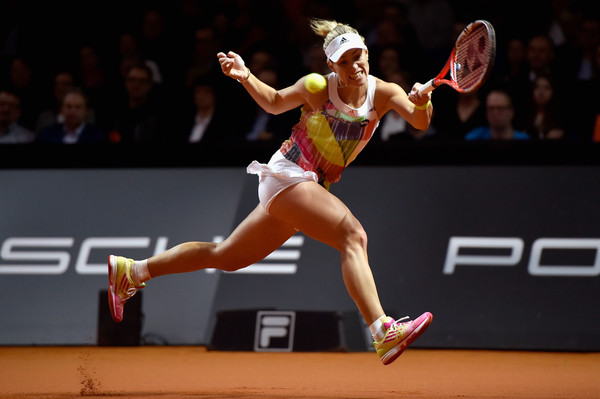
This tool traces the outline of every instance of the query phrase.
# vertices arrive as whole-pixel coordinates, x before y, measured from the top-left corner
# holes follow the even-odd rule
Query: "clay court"
[[[0,347],[0,398],[22,399],[29,398],[57,399],[78,397],[103,398],[340,398],[416,398],[425,399],[458,398],[600,398],[600,353],[479,351],[410,349],[391,366],[382,366],[374,353],[268,353],[207,351],[204,347],[127,347]]]

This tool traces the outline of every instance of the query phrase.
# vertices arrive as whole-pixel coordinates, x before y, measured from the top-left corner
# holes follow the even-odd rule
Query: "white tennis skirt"
[[[311,181],[318,182],[318,178],[317,174],[311,171],[306,171],[296,164],[286,159],[280,151],[278,150],[271,158],[267,165],[254,161],[247,167],[247,173],[258,175],[259,179],[258,194],[260,202],[264,208],[268,211],[273,200],[277,195],[290,186],[303,182]]]

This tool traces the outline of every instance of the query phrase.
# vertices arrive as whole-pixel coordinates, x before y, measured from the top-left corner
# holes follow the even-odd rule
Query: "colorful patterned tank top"
[[[307,113],[303,107],[300,121],[293,127],[291,137],[283,143],[280,149],[285,158],[297,164],[305,170],[314,172],[318,175],[320,184],[329,189],[330,184],[339,181],[342,172],[356,157],[369,141],[378,125],[379,121],[374,106],[374,96],[376,84],[374,76],[368,75],[367,98],[360,108],[355,109],[343,103],[339,97],[337,89],[337,76],[333,72],[327,76],[329,100],[320,108]]]

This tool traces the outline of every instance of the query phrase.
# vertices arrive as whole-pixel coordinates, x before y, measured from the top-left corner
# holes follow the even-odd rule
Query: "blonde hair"
[[[357,30],[350,26],[346,24],[339,23],[333,20],[316,19],[317,18],[310,20],[310,25],[315,34],[324,38],[323,49],[326,49],[329,44],[338,36],[347,33],[352,33],[359,34]],[[361,36],[363,42],[366,40]]]

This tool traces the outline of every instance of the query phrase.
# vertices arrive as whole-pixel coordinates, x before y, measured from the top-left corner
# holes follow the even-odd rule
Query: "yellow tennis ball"
[[[307,75],[305,81],[305,86],[309,92],[314,93],[320,92],[326,88],[327,84],[325,77],[320,74],[316,73],[312,73]]]

